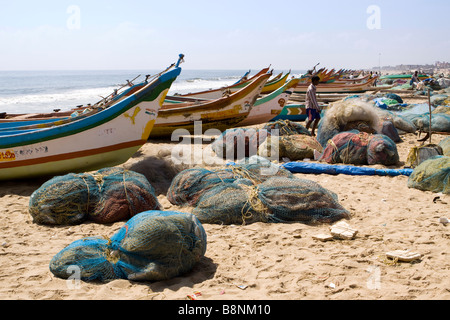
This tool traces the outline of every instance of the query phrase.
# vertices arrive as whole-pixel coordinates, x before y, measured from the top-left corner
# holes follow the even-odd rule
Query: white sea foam
[[[4,112],[13,113],[32,112],[30,113],[41,112],[50,112],[54,109],[69,110],[78,106],[81,105],[93,104],[99,101],[104,97],[112,93],[115,88],[113,86],[108,88],[97,88],[85,89],[69,90],[64,92],[54,93],[34,94],[5,97],[0,97],[0,111]]]

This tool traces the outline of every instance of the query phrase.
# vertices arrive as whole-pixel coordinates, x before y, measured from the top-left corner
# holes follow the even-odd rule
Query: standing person
[[[416,72],[412,75],[411,79],[410,84],[414,90],[415,85],[416,87],[420,82],[418,75],[418,71],[414,71]]]
[[[308,130],[312,123],[312,128],[311,132],[312,136],[315,136],[315,131],[319,122],[321,118],[320,114],[321,108],[317,102],[316,93],[316,88],[320,81],[320,78],[317,76],[312,77],[312,84],[308,87],[306,95],[306,112],[308,117],[308,121],[306,127]]]

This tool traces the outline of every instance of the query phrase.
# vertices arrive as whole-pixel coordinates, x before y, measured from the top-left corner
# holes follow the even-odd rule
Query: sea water
[[[154,75],[161,71],[155,70],[146,70],[140,71],[134,70],[124,71],[119,71],[0,71],[0,112],[15,113],[30,113],[51,112],[55,109],[66,111],[82,105],[94,104],[110,94],[115,90],[127,84],[127,80],[132,81],[136,84],[144,81],[146,75]],[[168,94],[172,95],[176,93],[181,94],[219,88],[231,85],[239,81],[248,70],[184,70],[172,85]],[[290,72],[295,77],[302,75],[303,71]],[[280,70],[272,72],[274,76],[287,71]],[[256,70],[249,75],[255,74],[260,70]]]

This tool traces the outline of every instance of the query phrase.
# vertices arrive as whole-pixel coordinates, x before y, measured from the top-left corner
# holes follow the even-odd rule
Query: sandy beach
[[[107,283],[92,283],[82,282],[76,287],[73,282],[57,278],[49,271],[49,263],[53,256],[72,242],[90,236],[112,236],[125,222],[103,225],[88,222],[75,226],[51,227],[34,224],[28,210],[29,197],[48,179],[6,182],[0,186],[0,207],[3,208],[0,239],[0,299],[67,300],[116,300],[186,300],[186,296],[201,291],[200,300],[347,300],[351,299],[374,300],[419,300],[450,299],[450,262],[448,250],[450,239],[450,226],[439,222],[440,217],[450,217],[450,196],[407,188],[407,176],[389,177],[384,176],[312,175],[300,174],[296,176],[315,181],[338,195],[340,203],[352,214],[349,225],[359,231],[353,240],[336,240],[322,242],[313,238],[317,234],[330,233],[330,225],[309,226],[301,223],[275,224],[258,223],[247,225],[204,225],[208,238],[206,255],[191,272],[167,281],[143,283],[118,280]],[[144,174],[156,189],[159,200],[165,210],[189,211],[188,208],[175,207],[167,200],[166,192],[174,176],[186,167],[171,163],[170,153],[176,141],[153,141],[147,143],[124,167]],[[403,168],[410,148],[419,144],[416,134],[402,135],[403,142],[397,144],[400,160],[397,168]],[[386,258],[386,251],[407,250],[422,254],[421,259],[411,262],[397,262]],[[438,143],[445,135],[432,135],[432,143]]]

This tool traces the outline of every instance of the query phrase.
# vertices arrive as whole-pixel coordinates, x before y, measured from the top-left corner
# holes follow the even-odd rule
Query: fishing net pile
[[[329,140],[339,133],[353,130],[357,130],[361,132],[372,133],[381,132],[382,126],[382,121],[376,109],[372,103],[360,98],[354,98],[350,99],[346,99],[333,103],[325,112],[324,116],[320,122],[317,131],[317,141],[325,148]]]
[[[450,105],[450,98],[448,95],[444,94],[435,94],[430,97],[430,101],[433,106],[443,106]]]
[[[367,149],[367,164],[372,165],[379,164],[388,166],[391,165],[396,165],[399,161],[399,155],[397,147],[394,141],[387,136],[382,134],[376,134],[371,137],[368,144]]]
[[[328,141],[327,145],[319,159],[319,161],[326,162],[331,164],[338,163],[360,165],[372,165],[376,164],[389,165],[393,165],[399,162],[399,156],[396,144],[387,136],[380,134],[371,135],[365,132],[360,132],[356,130],[351,130],[353,131],[343,132],[338,134]]]
[[[258,147],[258,155],[260,156],[278,160],[286,158],[293,161],[302,160],[306,158],[313,159],[314,157],[314,151],[321,153],[323,152],[323,148],[315,138],[308,135],[297,134],[293,135],[280,136],[274,141],[273,137],[268,139]]]
[[[436,113],[431,115],[431,130],[437,132],[450,132],[450,114],[442,113]],[[428,114],[424,114],[417,117],[412,120],[415,125],[419,129],[423,131],[428,131],[430,127],[430,117],[429,112]]]
[[[229,160],[238,160],[256,155],[259,145],[267,139],[269,133],[265,130],[259,130],[251,128],[232,128],[234,129],[229,129],[222,133],[211,145],[212,149],[218,157]]]
[[[434,114],[439,113],[450,114],[450,104],[446,106],[439,106],[435,108],[432,112]]]
[[[134,281],[158,281],[167,280],[190,271],[206,252],[207,237],[202,225],[194,215],[188,213],[153,211],[145,211],[133,217],[109,239],[104,237],[91,237],[75,241],[53,257],[50,263],[50,270],[55,276],[65,279],[69,278],[77,269],[81,280],[86,281],[98,280],[105,281],[119,279],[126,279]]]
[[[448,137],[440,141],[438,145],[442,148],[443,155],[448,156],[450,156],[450,137]]]
[[[326,223],[349,217],[349,212],[339,204],[336,194],[325,189],[315,182],[296,178],[291,172],[263,158],[257,157],[247,158],[223,168],[212,171],[200,168],[188,169],[180,173],[174,180],[166,196],[173,205],[192,207],[192,211],[202,223],[221,224],[247,224],[257,222],[277,223],[282,222],[297,221],[307,223]]]
[[[407,165],[413,168],[417,167],[419,164],[435,156],[442,155],[443,155],[443,150],[441,146],[434,144],[427,144],[419,146],[418,146],[411,148],[407,157],[407,162],[406,160]]]
[[[397,130],[397,133],[414,133],[418,130],[417,129],[416,125],[407,117],[406,117],[400,113],[395,113],[387,111],[383,111],[381,112],[380,113],[380,118],[385,122],[391,122]]]
[[[88,219],[97,223],[106,224],[128,219],[143,211],[160,209],[160,205],[152,186],[142,174],[120,168],[106,168],[92,173],[72,174],[55,177],[45,183],[31,195],[29,203],[29,211],[35,223],[51,225],[69,225],[78,224]]]
[[[286,120],[277,120],[279,121],[272,122],[265,125],[263,129],[266,130],[270,134],[278,136],[301,135],[306,135],[310,136],[311,134],[304,126],[297,122]]]
[[[419,164],[413,171],[408,180],[408,187],[418,189],[424,191],[429,191],[439,193],[450,194],[450,157],[446,156],[435,156]]]
[[[298,178],[272,177],[259,184],[251,184],[238,180],[232,183],[226,183],[215,186],[204,193],[199,199],[192,212],[202,223],[217,224],[249,224],[257,222],[272,223],[300,222],[309,224],[330,223],[350,216],[349,212],[339,204],[337,195],[321,186],[315,182]]]
[[[285,169],[274,165],[269,161],[253,157],[252,160],[244,159],[236,164],[231,166],[210,170],[203,168],[197,168],[187,169],[179,173],[172,181],[167,193],[167,198],[172,205],[183,206],[195,206],[202,195],[210,189],[218,185],[233,183],[237,181],[252,184],[258,184],[274,176],[280,176],[290,178],[294,177],[292,173]]]
[[[281,120],[266,124],[264,128],[271,136],[259,146],[257,155],[275,160],[286,158],[290,160],[301,160],[314,157],[314,150],[320,153],[322,152],[323,148],[305,127],[299,123],[287,120]]]

